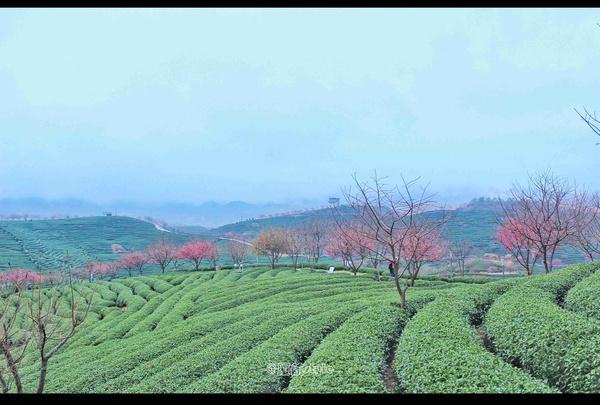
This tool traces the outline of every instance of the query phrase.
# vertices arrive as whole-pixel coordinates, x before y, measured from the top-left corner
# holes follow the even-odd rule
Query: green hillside
[[[158,230],[153,224],[129,217],[109,216],[53,220],[11,221],[0,221],[0,270],[7,269],[9,265],[13,268],[17,267],[51,269],[59,268],[67,251],[72,264],[81,265],[91,260],[108,261],[117,259],[119,255],[113,252],[113,244],[118,244],[128,251],[143,249],[160,238],[180,243],[190,239],[189,235]]]
[[[473,248],[472,254],[479,255],[486,253],[505,254],[507,253],[497,240],[497,212],[494,206],[482,204],[472,204],[466,209],[447,210],[442,213],[448,218],[443,230],[443,235],[449,241],[455,241],[466,240]],[[195,230],[195,234],[208,238],[214,238],[232,233],[241,236],[251,241],[260,232],[269,228],[288,228],[299,227],[312,221],[319,221],[323,222],[330,221],[332,217],[330,209],[322,209],[298,214],[242,221],[207,230]],[[581,253],[569,247],[565,247],[557,253],[556,258],[562,261],[564,265],[578,263],[585,259]],[[432,217],[440,216],[442,211],[425,214]],[[185,226],[180,229],[185,230]]]
[[[50,361],[47,392],[438,392],[600,392],[599,358],[600,326],[596,311],[589,311],[590,293],[597,298],[597,290],[589,290],[591,277],[597,280],[598,266],[580,265],[545,276],[513,279],[477,284],[419,279],[410,291],[406,311],[397,306],[398,296],[391,280],[377,282],[370,277],[286,269],[253,268],[241,273],[236,271],[204,272],[173,272],[158,276],[125,278],[84,284],[86,297],[93,300],[93,312],[68,345]],[[30,349],[22,362],[25,390],[34,390],[37,376],[37,356]],[[570,309],[559,307],[566,293]],[[91,297],[94,284],[98,291]]]

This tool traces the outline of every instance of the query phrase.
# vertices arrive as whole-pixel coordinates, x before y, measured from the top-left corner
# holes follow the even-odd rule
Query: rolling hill
[[[117,259],[119,255],[113,250],[113,245],[119,245],[126,251],[142,249],[161,238],[178,243],[188,240],[192,237],[181,233],[161,231],[151,223],[127,217],[117,216],[104,216],[54,220],[0,221],[0,270],[19,267],[29,268],[54,269],[59,268],[63,262],[66,251],[73,265],[78,266],[92,260],[109,261]]]
[[[225,241],[219,239],[235,233],[247,240],[253,240],[260,231],[270,228],[295,228],[314,221],[331,221],[331,209],[318,209],[290,214],[242,221],[210,229],[199,226],[184,226],[172,227],[165,231],[148,222],[124,216],[104,216],[49,220],[24,220],[0,221],[0,270],[17,267],[51,269],[60,267],[66,251],[74,265],[81,265],[91,260],[108,261],[116,260],[119,256],[113,249],[113,245],[122,247],[126,251],[143,249],[161,237],[179,244],[194,238],[216,241],[221,251],[221,265],[231,264],[231,260],[225,252]],[[472,255],[481,257],[484,253],[501,254],[507,253],[496,239],[497,228],[495,207],[488,202],[480,203],[474,202],[464,207],[444,212],[448,219],[443,232],[448,241],[465,240],[473,246]],[[584,260],[583,255],[571,248],[566,247],[556,255],[563,265],[573,264]],[[474,266],[480,271],[485,271],[492,263],[485,261]],[[266,259],[252,256],[248,261],[265,263]],[[441,215],[441,211],[426,214],[431,216]]]

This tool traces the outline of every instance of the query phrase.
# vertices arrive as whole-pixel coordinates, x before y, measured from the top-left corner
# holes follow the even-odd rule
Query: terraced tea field
[[[0,271],[10,267],[34,269],[38,268],[54,270],[61,267],[67,250],[72,266],[80,266],[89,261],[110,261],[118,259],[119,255],[113,252],[112,245],[118,244],[128,251],[143,249],[161,237],[179,243],[189,240],[192,236],[157,230],[151,223],[127,217],[87,217],[81,218],[53,220],[15,221],[0,221]]]
[[[66,347],[51,360],[46,391],[53,392],[375,392],[600,392],[600,318],[598,314],[598,265],[576,265],[549,275],[479,283],[449,281],[438,278],[418,280],[409,293],[406,311],[399,308],[397,294],[391,280],[376,281],[369,275],[330,274],[307,270],[252,268],[242,273],[230,269],[217,272],[172,272],[157,276],[133,277],[83,284],[88,300],[96,287],[91,314]],[[34,391],[38,373],[37,359],[32,351],[25,356],[22,367],[26,391]]]

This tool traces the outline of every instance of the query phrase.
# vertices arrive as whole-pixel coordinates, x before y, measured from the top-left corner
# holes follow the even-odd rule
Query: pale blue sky
[[[441,197],[453,200],[497,194],[530,172],[547,168],[599,190],[600,148],[593,145],[598,141],[571,110],[583,105],[600,110],[600,12],[596,10],[535,9],[469,10],[332,10],[285,9],[271,10],[190,10],[0,9],[0,197],[77,197],[103,202],[115,199],[200,202],[210,200],[279,201],[298,197],[320,199],[337,192],[355,171],[365,178],[375,170],[392,178],[422,176]]]

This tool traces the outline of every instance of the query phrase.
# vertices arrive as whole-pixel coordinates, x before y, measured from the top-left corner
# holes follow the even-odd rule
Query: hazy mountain
[[[234,201],[225,203],[213,202],[206,202],[198,204],[176,202],[154,203],[148,203],[132,201],[118,201],[108,204],[98,204],[83,200],[72,199],[49,200],[41,198],[10,198],[0,199],[0,216],[4,217],[15,216],[34,218],[48,218],[57,217],[102,215],[106,212],[110,212],[114,215],[125,215],[135,217],[150,217],[162,220],[172,225],[200,225],[206,227],[213,227],[265,215],[280,214],[291,211],[309,208],[316,208],[327,204],[327,201],[302,200],[280,203],[249,203],[241,201]]]

